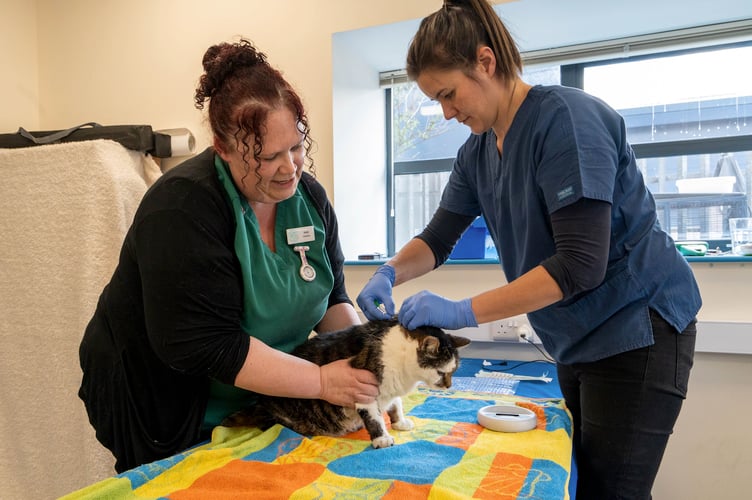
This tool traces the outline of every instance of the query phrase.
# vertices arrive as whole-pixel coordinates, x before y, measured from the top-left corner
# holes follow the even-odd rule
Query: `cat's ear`
[[[455,336],[450,334],[448,334],[455,348],[460,348],[470,344],[471,340],[467,338],[459,336]]]
[[[421,339],[420,344],[420,349],[428,353],[433,354],[438,353],[440,343],[438,338],[428,335]]]

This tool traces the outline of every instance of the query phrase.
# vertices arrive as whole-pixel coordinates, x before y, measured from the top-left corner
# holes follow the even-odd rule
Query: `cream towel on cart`
[[[116,266],[122,242],[138,205],[146,190],[162,173],[150,157],[107,139],[15,149],[0,149],[0,354],[0,499],[55,498],[114,473],[114,458],[96,440],[77,392],[81,381],[78,348],[85,327],[94,311],[98,297]]]

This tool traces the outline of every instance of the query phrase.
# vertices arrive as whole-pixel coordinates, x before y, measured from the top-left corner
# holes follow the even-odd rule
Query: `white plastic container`
[[[731,218],[729,221],[729,225],[732,242],[732,252],[737,255],[748,256],[752,256],[752,218]]]
[[[478,410],[477,415],[479,424],[491,430],[503,432],[522,432],[534,429],[537,425],[537,417],[534,412],[526,408],[519,406],[518,405],[494,405],[484,407]]]
[[[719,176],[717,177],[708,177],[680,179],[675,181],[679,193],[706,193],[710,194],[723,193],[729,193],[734,192],[734,188],[736,181],[736,176]]]

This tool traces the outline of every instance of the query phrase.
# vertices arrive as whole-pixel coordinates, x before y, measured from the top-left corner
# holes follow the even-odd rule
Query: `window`
[[[660,223],[676,239],[703,239],[726,251],[729,238],[728,218],[749,216],[752,187],[752,91],[749,86],[748,61],[752,60],[752,44],[743,44],[561,66],[552,64],[527,68],[522,79],[532,84],[562,84],[580,87],[607,102],[624,116],[628,137],[638,157],[638,164],[656,201]],[[457,150],[468,136],[470,130],[455,121],[445,122],[440,106],[426,98],[413,82],[391,84],[386,90],[388,122],[392,126],[386,142],[392,158],[388,166],[388,251],[391,255],[424,227],[437,207]]]
[[[728,218],[749,216],[752,173],[752,89],[749,85],[748,62],[752,57],[752,45],[747,44],[662,54],[625,60],[615,60],[575,66],[574,74],[581,70],[584,90],[605,100],[624,116],[629,141],[633,144],[640,168],[651,191],[655,195],[660,223],[676,240],[710,240],[712,246],[726,250],[730,238]]]
[[[443,189],[447,182],[457,151],[470,134],[469,129],[455,120],[448,121],[444,119],[441,106],[424,95],[413,81],[392,84],[386,89],[388,109],[391,114],[391,134],[388,138],[388,145],[391,149],[393,161],[388,172],[392,187],[388,192],[388,204],[391,208],[388,221],[388,254],[393,254],[426,226],[438,206]],[[523,78],[532,84],[560,84],[560,72],[558,66],[526,68]]]
[[[426,97],[413,81],[393,85],[388,91],[392,120],[392,155],[394,159],[390,176],[393,187],[390,191],[391,197],[388,206],[392,207],[388,227],[393,235],[388,246],[388,252],[392,254],[424,228],[438,205],[442,190],[448,179],[456,151],[468,136],[468,129],[456,121],[444,120],[441,107]]]

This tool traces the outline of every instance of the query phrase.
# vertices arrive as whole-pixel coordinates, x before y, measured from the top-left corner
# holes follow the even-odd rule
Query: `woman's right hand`
[[[371,404],[379,394],[378,381],[373,373],[367,370],[353,368],[347,359],[342,359],[320,367],[321,393],[319,398],[339,406],[354,408],[356,404]]]
[[[392,290],[395,280],[395,271],[393,267],[387,264],[380,266],[361,291],[357,298],[357,303],[366,318],[370,320],[380,320],[392,318],[395,313],[395,307],[392,295]]]

